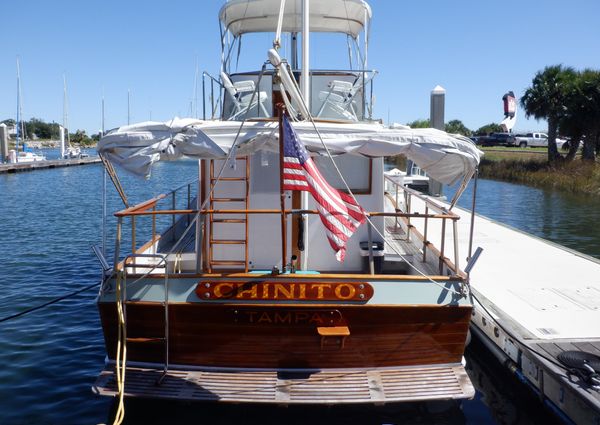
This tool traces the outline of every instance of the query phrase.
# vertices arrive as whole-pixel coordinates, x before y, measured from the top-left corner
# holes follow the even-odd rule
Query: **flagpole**
[[[283,175],[284,163],[284,141],[283,118],[285,111],[285,105],[279,102],[276,106],[278,111],[279,125],[279,155],[280,177],[280,197],[281,219],[281,238],[282,244],[281,248],[282,256],[282,267],[281,271],[285,273],[287,254],[287,229],[285,207],[285,199],[286,197],[284,189],[284,179]]]

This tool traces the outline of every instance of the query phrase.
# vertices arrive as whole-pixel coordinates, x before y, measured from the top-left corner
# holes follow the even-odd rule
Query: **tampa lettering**
[[[256,324],[287,325],[300,325],[304,324],[309,325],[322,325],[331,322],[331,317],[323,317],[321,313],[317,312],[273,312],[243,311],[247,323]]]

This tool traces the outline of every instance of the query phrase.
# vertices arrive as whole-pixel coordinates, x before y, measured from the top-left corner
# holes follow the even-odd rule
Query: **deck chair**
[[[254,95],[254,99],[252,100],[255,89],[255,84],[253,80],[246,80],[233,83],[225,72],[221,72],[220,75],[223,86],[225,90],[230,96],[234,105],[232,113],[228,119],[231,120],[235,120],[240,116],[244,116],[247,111],[257,106],[259,107],[258,117],[262,114],[266,117],[269,115],[263,103],[267,98],[267,93],[263,91],[260,91]]]
[[[329,90],[319,92],[319,99],[322,103],[316,117],[320,117],[327,108],[335,112],[339,117],[353,121],[359,121],[354,105],[355,97],[366,84],[376,75],[374,72],[360,73],[353,84],[347,81],[335,80],[330,81],[328,85]]]

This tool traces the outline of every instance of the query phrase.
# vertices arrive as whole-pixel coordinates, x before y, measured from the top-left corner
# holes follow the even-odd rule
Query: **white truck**
[[[536,147],[548,147],[548,138],[547,134],[543,133],[527,133],[525,134],[519,134],[515,136],[515,143],[514,141],[515,146],[524,147],[529,147],[527,146]]]
[[[546,133],[537,133],[533,133],[519,134],[515,136],[513,146],[524,147],[548,147],[548,137]],[[563,139],[557,138],[556,139],[557,148],[559,149],[568,148],[565,146],[563,146],[567,141]]]

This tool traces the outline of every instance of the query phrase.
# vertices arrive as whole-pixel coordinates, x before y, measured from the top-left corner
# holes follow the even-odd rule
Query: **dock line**
[[[30,313],[41,309],[76,295],[92,288],[100,284],[100,281],[93,284],[63,296],[54,299],[42,304],[25,310],[20,312],[0,319],[0,323],[11,320]]]

